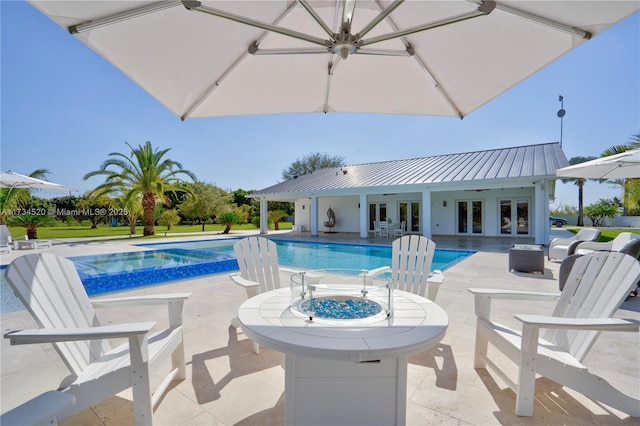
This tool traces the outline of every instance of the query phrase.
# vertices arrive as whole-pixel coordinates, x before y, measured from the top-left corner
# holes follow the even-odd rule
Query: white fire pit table
[[[254,342],[285,354],[285,425],[317,425],[338,424],[361,425],[402,425],[406,423],[407,379],[407,355],[433,347],[444,337],[448,324],[448,317],[443,309],[427,299],[410,293],[394,290],[389,314],[383,309],[382,313],[363,319],[327,319],[314,316],[311,321],[309,316],[296,309],[297,303],[292,303],[292,291],[288,287],[257,295],[240,305],[238,316],[243,332]],[[329,277],[322,272],[314,273],[314,287],[323,288],[322,299],[336,282],[335,276]],[[359,278],[339,278],[340,284],[344,281],[354,281]],[[359,290],[354,293],[358,297]]]

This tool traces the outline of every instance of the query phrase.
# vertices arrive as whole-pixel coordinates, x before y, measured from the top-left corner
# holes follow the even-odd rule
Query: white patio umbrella
[[[592,179],[609,179],[632,178],[640,178],[640,149],[634,149],[618,154],[600,158],[556,170],[557,177],[566,177]]]
[[[31,177],[10,171],[5,172],[0,172],[0,188],[32,189],[48,189],[69,191],[74,189],[59,184]]]
[[[195,1],[97,1],[83,2],[29,0],[34,6],[118,68],[180,118],[275,113],[315,112],[361,112],[453,116],[463,117],[566,53],[640,8],[638,1],[490,1],[468,0],[422,1],[349,0]]]

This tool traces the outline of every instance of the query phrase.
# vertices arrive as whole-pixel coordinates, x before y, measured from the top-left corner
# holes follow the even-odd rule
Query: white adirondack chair
[[[18,425],[23,426],[54,426],[58,424],[57,419],[58,415],[72,407],[75,403],[75,396],[57,391],[48,391],[1,415],[0,418],[0,424],[8,426]]]
[[[277,245],[272,241],[263,237],[252,236],[243,239],[234,244],[234,251],[239,265],[240,273],[229,274],[232,281],[244,288],[248,298],[254,297],[258,294],[268,291],[281,288],[280,271],[292,273],[299,272],[295,270],[279,266],[277,254]],[[255,354],[259,353],[259,345],[254,342],[253,347]],[[235,317],[232,321],[232,326],[239,327],[238,319]]]
[[[538,374],[577,391],[594,400],[599,401],[635,417],[640,417],[640,399],[624,394],[603,379],[591,373],[582,362],[601,331],[639,331],[640,321],[612,317],[640,278],[640,264],[633,257],[617,252],[597,252],[580,257],[575,262],[562,294],[478,289],[469,289],[475,296],[475,306],[477,321],[474,368],[489,368],[502,378],[516,393],[516,414],[520,416],[532,416],[535,396],[535,378]],[[490,321],[490,307],[493,299],[537,300],[557,300],[552,316],[515,314],[516,319],[523,323],[521,332]],[[488,342],[502,352],[520,368],[517,384],[503,373],[498,366],[487,358]],[[540,328],[546,329],[539,338]]]
[[[12,331],[4,335],[14,344],[52,343],[72,374],[60,383],[59,390],[75,396],[75,405],[59,415],[57,419],[63,419],[124,390],[132,386],[135,424],[152,424],[152,410],[172,380],[185,378],[185,363],[183,342],[182,311],[184,301],[191,293],[130,297],[114,299],[89,299],[74,265],[70,260],[46,253],[23,255],[13,261],[6,271],[5,276],[15,293],[34,318],[41,328],[32,330]],[[146,322],[101,326],[93,308],[117,306],[130,308],[134,306],[164,304],[168,306],[169,328],[151,335],[156,322]],[[156,372],[170,356],[173,368],[153,394],[150,385],[150,375]],[[112,349],[106,339],[126,338],[129,342]]]
[[[423,236],[413,235],[408,235],[392,241],[392,257],[391,266],[386,266],[368,271],[369,276],[390,272],[396,289],[413,293],[427,298],[431,301],[435,301],[440,285],[444,282],[444,276],[440,270],[430,271],[436,245],[433,241]]]

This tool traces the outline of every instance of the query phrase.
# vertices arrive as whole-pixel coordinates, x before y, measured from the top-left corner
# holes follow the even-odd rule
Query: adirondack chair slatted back
[[[423,236],[413,235],[409,235],[396,239],[392,244],[392,277],[396,289],[413,293],[424,297],[427,289],[427,283],[435,250],[435,243],[429,239]]]
[[[618,252],[596,252],[576,259],[552,316],[568,318],[603,318],[612,317],[619,307],[629,295],[640,278],[640,264],[634,257]],[[546,329],[541,337],[557,345],[574,356],[577,360],[582,361],[600,333],[599,331],[585,330]]]
[[[97,317],[74,265],[70,260],[46,253],[24,255],[13,261],[6,270],[5,277],[15,293],[41,328],[86,328],[100,325]],[[77,375],[81,372],[93,361],[109,350],[110,346],[106,340],[59,342],[53,344],[71,372]]]
[[[13,240],[13,239],[9,230],[7,226],[3,224],[4,225],[0,225],[0,245],[9,245]]]
[[[281,287],[280,281],[279,268],[277,253],[277,245],[272,241],[263,237],[247,237],[237,242],[234,246],[234,250],[239,266],[241,276],[246,279],[260,283],[260,293],[276,289]]]

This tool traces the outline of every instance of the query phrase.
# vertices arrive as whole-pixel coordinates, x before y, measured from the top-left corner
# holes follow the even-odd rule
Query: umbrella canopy
[[[52,189],[69,191],[74,189],[59,184],[31,177],[10,171],[5,172],[0,172],[0,188],[32,189]]]
[[[567,177],[591,179],[608,179],[631,178],[640,178],[640,149],[634,149],[618,154],[600,158],[586,162],[559,169],[555,172],[558,177]]]
[[[33,5],[118,68],[180,118],[275,113],[315,112],[361,112],[451,116],[463,117],[566,53],[640,8],[638,1],[492,1],[456,0],[434,1],[375,0],[167,1],[156,2],[134,1],[100,1],[82,2],[30,0]]]

